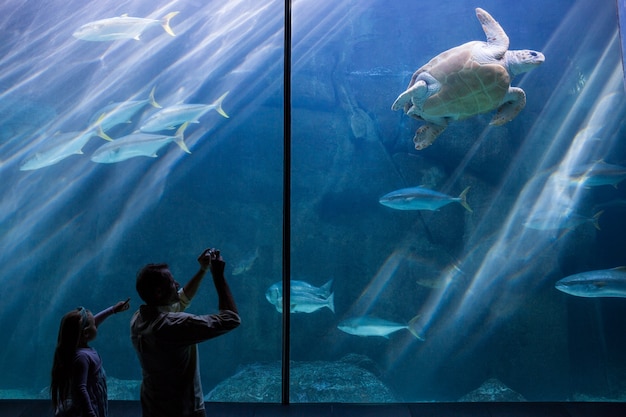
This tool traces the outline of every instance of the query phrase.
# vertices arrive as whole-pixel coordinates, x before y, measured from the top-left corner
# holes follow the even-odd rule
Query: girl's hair
[[[60,325],[51,374],[51,382],[50,389],[53,406],[55,410],[69,399],[71,395],[71,387],[72,365],[81,337],[84,328],[89,325],[87,313],[84,307],[79,307],[65,314],[62,319]]]

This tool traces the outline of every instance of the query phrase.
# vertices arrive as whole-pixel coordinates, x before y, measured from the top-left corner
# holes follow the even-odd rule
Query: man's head
[[[178,293],[179,285],[174,279],[167,264],[149,264],[145,266],[137,273],[136,284],[136,289],[139,295],[146,304],[158,306],[169,305],[179,300]]]

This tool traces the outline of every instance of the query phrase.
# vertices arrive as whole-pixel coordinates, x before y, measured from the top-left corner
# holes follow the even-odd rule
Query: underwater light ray
[[[239,21],[223,28],[215,36],[200,43],[193,48],[172,66],[172,73],[180,73],[185,72],[184,81],[184,89],[177,89],[176,94],[178,101],[186,101],[189,96],[196,94],[198,89],[209,82],[211,78],[226,77],[237,65],[243,54],[232,52],[235,50],[240,51],[255,50],[261,42],[265,42],[268,32],[273,33],[273,39],[278,39],[276,35],[279,31],[279,19],[258,19],[256,13],[244,16],[240,16]],[[201,53],[206,56],[206,50],[213,50],[208,58],[200,63],[195,63],[191,75],[188,70],[190,66],[186,59],[192,60]],[[218,91],[236,90],[240,85],[228,83],[222,79],[219,84],[215,84],[216,95]],[[259,31],[267,35],[259,39],[251,35]],[[256,71],[265,71],[267,67],[261,66]],[[247,30],[240,30],[237,26],[244,26]],[[261,26],[255,26],[254,22],[259,22]],[[248,20],[243,21],[245,16]],[[267,56],[266,61],[271,57]]]
[[[511,314],[515,312],[516,306],[522,301],[517,299],[514,305],[510,295],[517,293],[509,290],[523,282],[534,281],[534,287],[540,285],[541,280],[534,279],[534,269],[530,266],[548,247],[554,245],[554,240],[548,236],[542,236],[528,229],[519,231],[520,220],[527,211],[526,201],[532,200],[532,196],[536,194],[535,187],[526,187],[518,199],[515,207],[511,210],[507,224],[503,228],[499,238],[489,250],[457,308],[451,317],[471,317],[470,311],[483,304],[491,305],[491,309],[501,312],[504,308]],[[561,205],[572,206],[577,205],[576,196],[565,196],[567,200],[563,201],[563,189],[559,186],[555,193],[555,186],[551,175],[541,187],[540,193],[534,204],[530,214],[546,210],[554,210]],[[489,335],[489,329],[485,323],[481,323],[481,329],[484,334],[482,338],[475,338],[473,343],[478,344]],[[498,326],[498,320],[502,320],[509,316],[499,313],[488,325]],[[567,154],[577,155],[579,151],[578,147],[572,146]],[[450,318],[448,326],[453,327],[455,319]],[[497,289],[498,297],[492,296]],[[492,293],[489,298],[485,299],[487,293]],[[544,272],[543,277],[550,275]],[[503,265],[504,258],[507,262]]]
[[[110,94],[114,87],[122,82],[127,67],[133,67],[143,60],[145,55],[141,53],[124,58],[122,53],[112,65],[118,67],[116,71],[110,72],[96,84],[92,84],[92,92],[84,96],[78,104],[68,111],[64,113],[64,117],[55,121],[54,126],[64,125],[66,120],[69,122],[74,119],[79,119],[85,108],[99,109],[105,101],[104,93]],[[194,49],[181,59],[174,62],[171,66],[175,71],[177,67],[184,68],[191,68],[198,67],[195,71],[195,73],[205,73],[199,77],[189,77],[189,72],[185,71],[186,73],[184,79],[198,79],[197,85],[191,85],[186,89],[188,95],[193,94],[200,85],[206,82],[206,70],[212,60],[212,59],[205,60],[209,63],[199,67],[187,62],[187,57],[191,58],[201,51]],[[236,29],[240,26],[248,26],[248,22],[242,20],[241,22],[231,23],[236,26],[226,26],[225,30],[229,30]],[[226,53],[235,47],[235,44],[224,48],[218,48],[218,52]],[[246,33],[244,32],[236,36],[235,41],[246,37]],[[257,14],[249,14],[249,19],[257,20]],[[165,70],[158,76],[161,78],[165,77],[169,71]],[[211,38],[214,39],[226,34],[221,32]],[[123,43],[118,43],[118,49],[121,49]],[[141,48],[144,50],[153,50],[156,48]],[[199,14],[196,20],[201,20],[202,16]],[[201,48],[205,46],[202,42],[198,47]],[[263,22],[271,22],[271,20],[264,19]],[[217,56],[215,60],[219,61],[221,57]],[[133,99],[132,93],[128,98]],[[25,151],[30,151],[26,147]],[[267,23],[271,26],[273,23]],[[154,84],[159,83],[156,80]],[[109,53],[113,50],[109,49]]]
[[[406,254],[403,250],[396,249],[388,256],[375,275],[343,316],[348,317],[356,317],[366,315],[370,312],[383,291],[392,279],[399,266]]]
[[[486,337],[510,315],[514,313],[522,301],[511,297],[517,293],[513,289],[525,286],[525,291],[536,288],[557,268],[553,263],[546,262],[540,271],[534,261],[540,259],[546,248],[553,246],[554,240],[538,232],[523,229],[521,225],[528,211],[528,202],[532,202],[534,211],[556,205],[559,199],[554,193],[555,185],[549,181],[539,182],[531,187],[525,187],[509,210],[507,218],[493,242],[482,242],[485,230],[489,230],[489,216],[495,205],[489,205],[490,209],[481,219],[469,240],[467,248],[485,248],[484,255],[463,258],[459,267],[472,278],[465,292],[455,294],[453,288],[447,288],[427,303],[424,316],[439,316],[439,324],[426,337],[426,343],[437,347],[434,362],[444,362],[445,358],[469,342],[462,336],[471,330],[477,333],[471,339],[472,346],[476,346],[484,341]],[[496,198],[515,188],[521,173],[528,171],[531,185],[534,177],[527,160],[533,161],[536,172],[552,165],[554,160],[581,160],[581,147],[571,147],[571,126],[578,127],[583,119],[573,116],[582,113],[582,97],[568,107],[563,102],[563,87],[553,92],[519,151],[497,193]],[[606,88],[590,89],[585,87],[582,92],[586,104],[593,102],[596,109],[607,108],[599,104],[606,95],[619,91],[619,77],[610,76],[608,85],[606,76],[607,66],[611,74],[615,73],[614,57],[610,52],[615,50],[615,36],[611,37],[602,53],[603,58],[596,67],[586,87],[596,80]],[[506,314],[489,315],[488,323],[480,323],[485,307]],[[541,139],[555,125],[559,126],[556,136],[547,144]],[[599,109],[596,117],[589,118],[595,124],[603,124]],[[570,203],[576,204],[577,195],[568,196]],[[409,352],[409,345],[400,356]],[[539,185],[539,198],[535,196]],[[463,322],[463,331],[458,327]],[[576,19],[565,19],[570,23]],[[550,50],[545,55],[551,56]]]
[[[505,282],[511,287],[516,282],[511,280],[511,276],[518,274],[516,280],[520,281],[521,274],[511,266],[517,266],[516,262],[503,268],[501,259],[507,259],[507,264],[512,259],[519,258],[520,265],[536,258],[553,242],[549,237],[542,238],[529,231],[518,232],[519,224],[518,218],[526,209],[526,202],[532,197],[526,193],[522,193],[510,216],[509,221],[502,233],[502,238],[493,246],[473,280],[474,291],[469,291],[467,295],[478,294],[485,294],[484,287],[490,284],[493,288],[494,282],[488,282],[496,277],[495,283],[499,286]],[[562,188],[556,189],[550,177],[544,186],[534,204],[530,214],[547,210],[553,210],[563,204],[574,207],[578,204],[579,195],[565,195]],[[467,317],[470,310],[475,306],[483,302],[482,295],[471,297],[465,297],[454,316],[461,317]],[[571,159],[575,161],[588,155],[581,155],[583,148],[577,145],[575,140],[565,155],[564,160]],[[615,77],[612,83],[613,88],[619,88],[621,81],[620,77]],[[506,306],[512,311],[516,310],[511,306],[510,296],[505,303],[499,303]],[[529,276],[536,287],[541,281]],[[500,290],[501,294],[510,294],[510,291]],[[533,275],[530,267],[527,275]],[[544,272],[543,277],[549,275]],[[529,282],[526,278],[523,282]],[[472,298],[478,298],[474,302]],[[580,187],[575,187],[577,191]]]
[[[294,3],[293,11],[294,19],[294,36],[292,46],[294,61],[293,66],[295,72],[301,71],[302,67],[308,63],[311,58],[317,55],[322,48],[326,47],[327,43],[335,38],[333,34],[342,30],[346,27],[345,23],[352,15],[349,11],[355,4],[347,2],[329,2],[307,1],[300,0]],[[369,2],[359,2],[359,7],[366,8]],[[319,36],[321,32],[325,36]]]
[[[41,209],[31,210],[27,216],[14,219],[11,226],[7,228],[0,239],[0,246],[4,249],[2,254],[3,274],[8,277],[17,274],[24,277],[30,276],[28,271],[33,271],[38,268],[60,264],[64,268],[67,261],[76,254],[63,252],[68,248],[73,247],[71,243],[76,230],[83,227],[82,221],[85,211],[80,209],[68,221],[62,221],[65,216],[63,203],[54,204],[49,202],[50,210],[46,209],[46,204],[42,204]],[[45,278],[59,272],[53,269],[46,271]],[[54,216],[56,211],[59,216]],[[33,262],[34,258],[38,262]]]

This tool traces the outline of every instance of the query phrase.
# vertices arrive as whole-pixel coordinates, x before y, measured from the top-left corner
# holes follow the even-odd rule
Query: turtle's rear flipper
[[[517,116],[518,113],[525,107],[526,101],[526,97],[524,92],[521,88],[511,87],[504,99],[503,104],[499,107],[490,124],[491,125],[500,126],[510,121]]]
[[[440,134],[445,130],[447,126],[443,125],[437,125],[429,123],[422,126],[417,130],[415,135],[413,139],[415,146],[415,150],[421,150],[431,145]]]

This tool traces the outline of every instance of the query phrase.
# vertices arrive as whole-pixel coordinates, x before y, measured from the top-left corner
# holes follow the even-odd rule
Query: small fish
[[[154,158],[158,156],[156,152],[170,142],[175,142],[181,149],[187,153],[191,153],[184,142],[183,133],[188,124],[184,123],[178,130],[174,136],[159,135],[142,133],[135,133],[104,144],[93,153],[91,160],[100,163],[113,163],[123,161],[134,157],[145,156]]]
[[[132,39],[139,40],[143,32],[150,27],[160,25],[170,36],[176,36],[170,26],[170,20],[180,12],[177,11],[169,13],[159,20],[145,18],[131,17],[126,14],[118,17],[104,19],[87,23],[76,30],[72,35],[77,39],[89,41],[108,41],[124,39]]]
[[[615,199],[594,206],[592,211],[596,211],[608,209],[621,209],[626,208],[626,199]]]
[[[454,202],[461,204],[468,212],[473,212],[466,200],[466,197],[470,187],[465,188],[461,194],[457,198],[423,187],[410,187],[390,192],[379,199],[380,204],[399,210],[436,210],[444,206]]]
[[[419,314],[411,320],[408,325],[394,322],[370,316],[355,317],[344,320],[337,326],[339,330],[349,334],[363,337],[378,336],[388,338],[390,334],[403,329],[409,330],[411,334],[420,340],[424,340],[423,337],[418,334],[414,327],[415,324],[419,318]]]
[[[571,211],[559,212],[554,212],[546,210],[535,213],[524,223],[524,226],[531,229],[544,231],[551,230],[566,230],[573,229],[584,223],[591,223],[596,229],[600,230],[599,221],[600,216],[603,214],[603,211],[599,211],[591,217],[584,216]]]
[[[25,171],[38,169],[53,165],[72,155],[79,154],[83,154],[82,149],[92,136],[94,136],[92,131],[86,131],[82,132],[70,132],[55,135],[48,140],[53,144],[44,144],[44,148],[26,159],[20,166],[20,170]]]
[[[581,166],[570,173],[568,177],[572,183],[586,187],[593,187],[605,185],[611,185],[615,187],[626,178],[626,167],[607,163],[603,161],[599,161],[594,163]]]
[[[617,297],[626,298],[626,266],[621,266],[613,269],[596,270],[584,272],[568,276],[560,280],[555,284],[555,288],[565,293],[576,296],[583,297]]]
[[[170,130],[175,128],[185,122],[192,123],[199,123],[198,119],[210,110],[215,110],[225,118],[230,118],[222,108],[222,102],[229,92],[226,92],[212,104],[181,104],[165,108],[155,113],[146,120],[140,128],[141,132],[156,132],[164,130]]]
[[[259,256],[259,248],[257,247],[254,253],[253,253],[236,264],[233,269],[232,275],[234,276],[242,274],[250,270]]]
[[[331,280],[319,288],[303,281],[292,280],[290,284],[290,312],[295,313],[310,313],[325,307],[330,309],[334,314],[334,294],[331,289],[332,285],[332,280]],[[277,282],[268,288],[265,294],[266,298],[270,304],[274,305],[278,312],[282,312],[282,305],[283,301],[282,292],[282,282]]]
[[[156,108],[162,108],[156,101],[154,96],[155,88],[154,86],[146,100],[136,100],[114,103],[107,105],[95,113],[89,121],[90,127],[96,131],[98,136],[106,140],[113,140],[105,132],[114,126],[125,123],[130,123],[133,116],[146,105],[150,105]]]

